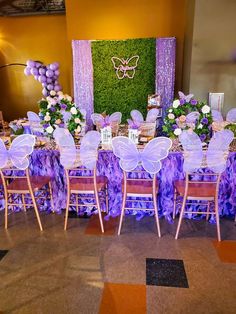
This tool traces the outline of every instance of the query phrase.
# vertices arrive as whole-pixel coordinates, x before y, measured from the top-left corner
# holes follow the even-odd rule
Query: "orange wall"
[[[56,61],[60,62],[60,82],[63,87],[64,91],[70,93],[71,68],[70,43],[67,39],[66,26],[66,18],[61,14],[56,16],[45,16],[0,18],[0,66],[9,63],[25,63],[27,59],[39,60],[46,64]],[[4,115],[6,120],[25,116],[28,110],[38,111],[37,102],[42,96],[41,92],[42,88],[40,83],[34,80],[33,76],[27,77],[23,74],[24,67],[16,66],[0,69],[0,110],[4,110]]]
[[[177,45],[176,90],[181,89],[182,73],[183,47],[185,20],[185,6],[186,0],[100,0],[96,1],[92,0],[66,0],[68,39],[117,39],[136,38],[159,37],[177,37]]]

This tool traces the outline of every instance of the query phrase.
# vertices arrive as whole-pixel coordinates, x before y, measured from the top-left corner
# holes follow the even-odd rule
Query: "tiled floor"
[[[63,230],[63,215],[41,213],[44,231],[40,234],[33,211],[11,214],[9,218],[9,228],[6,232],[3,227],[4,217],[1,211],[0,216],[0,313],[80,313],[92,314],[97,313],[119,314],[160,313],[236,313],[236,227],[234,221],[229,219],[221,219],[223,242],[216,243],[216,227],[204,221],[185,220],[182,225],[179,240],[174,239],[177,221],[172,225],[161,218],[162,239],[157,237],[154,217],[147,217],[138,222],[134,216],[125,217],[121,235],[116,236],[118,219],[112,220],[105,224],[107,233],[101,235],[98,217],[69,219],[67,232]]]

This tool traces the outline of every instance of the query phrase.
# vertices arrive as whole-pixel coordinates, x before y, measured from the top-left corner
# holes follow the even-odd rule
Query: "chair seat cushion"
[[[93,193],[94,191],[94,181],[92,177],[91,178],[87,178],[79,177],[77,178],[70,178],[70,190],[73,192],[89,192]],[[96,177],[97,185],[97,190],[100,191],[106,187],[108,181],[107,177],[103,176],[98,176]]]
[[[208,183],[204,182],[196,183],[193,182],[188,185],[188,192],[187,196],[197,197],[201,198],[202,197],[214,197],[216,193],[216,183],[214,182]],[[180,181],[176,181],[175,180],[174,185],[179,195],[183,196],[185,192],[185,181],[181,180]]]
[[[27,192],[29,191],[28,182],[27,184],[27,179],[26,177],[24,178],[16,178],[7,186],[7,190],[10,192],[12,192],[12,191],[21,193],[23,192]],[[30,179],[31,184],[33,191],[38,191],[50,182],[50,177],[46,176],[31,176]]]
[[[152,189],[152,181],[133,180],[132,180],[127,180],[127,186],[126,190],[127,194],[135,194],[140,195],[142,196],[144,194],[152,194],[153,190]],[[124,192],[124,181],[122,181],[122,192]],[[158,191],[158,187],[156,184],[156,191]]]

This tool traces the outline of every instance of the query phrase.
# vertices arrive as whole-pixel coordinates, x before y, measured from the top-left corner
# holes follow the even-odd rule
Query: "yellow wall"
[[[183,45],[184,38],[185,16],[185,6],[186,0],[96,0],[66,0],[68,39],[119,39],[136,38],[159,37],[177,37],[176,82],[176,90],[181,89],[182,75]]]
[[[39,60],[46,64],[56,61],[60,62],[60,82],[63,87],[64,91],[70,93],[71,68],[70,43],[67,39],[66,26],[66,18],[61,14],[56,16],[45,16],[0,18],[0,66],[9,63],[25,63],[27,59]],[[40,83],[34,80],[33,76],[26,77],[23,72],[24,67],[16,66],[0,69],[0,110],[4,111],[5,120],[26,116],[28,110],[38,111],[37,102],[42,96],[42,87]]]

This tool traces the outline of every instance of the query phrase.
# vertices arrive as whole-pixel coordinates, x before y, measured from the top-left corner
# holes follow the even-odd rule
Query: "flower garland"
[[[62,93],[61,91],[57,92],[53,90],[54,91],[50,91],[50,96],[46,97],[46,99],[43,98],[39,103],[39,115],[41,119],[41,123],[46,133],[51,137],[56,127],[67,127],[70,132],[74,135],[80,133],[82,125],[84,119],[82,114],[73,101],[71,96]]]
[[[211,108],[203,102],[199,102],[198,100],[194,99],[192,94],[185,96],[183,93],[179,92],[179,99],[174,100],[172,105],[167,109],[167,113],[164,121],[163,128],[163,132],[167,135],[172,138],[177,138],[181,134],[183,130],[191,130],[198,134],[202,142],[210,139],[211,135],[212,127],[212,119]]]

